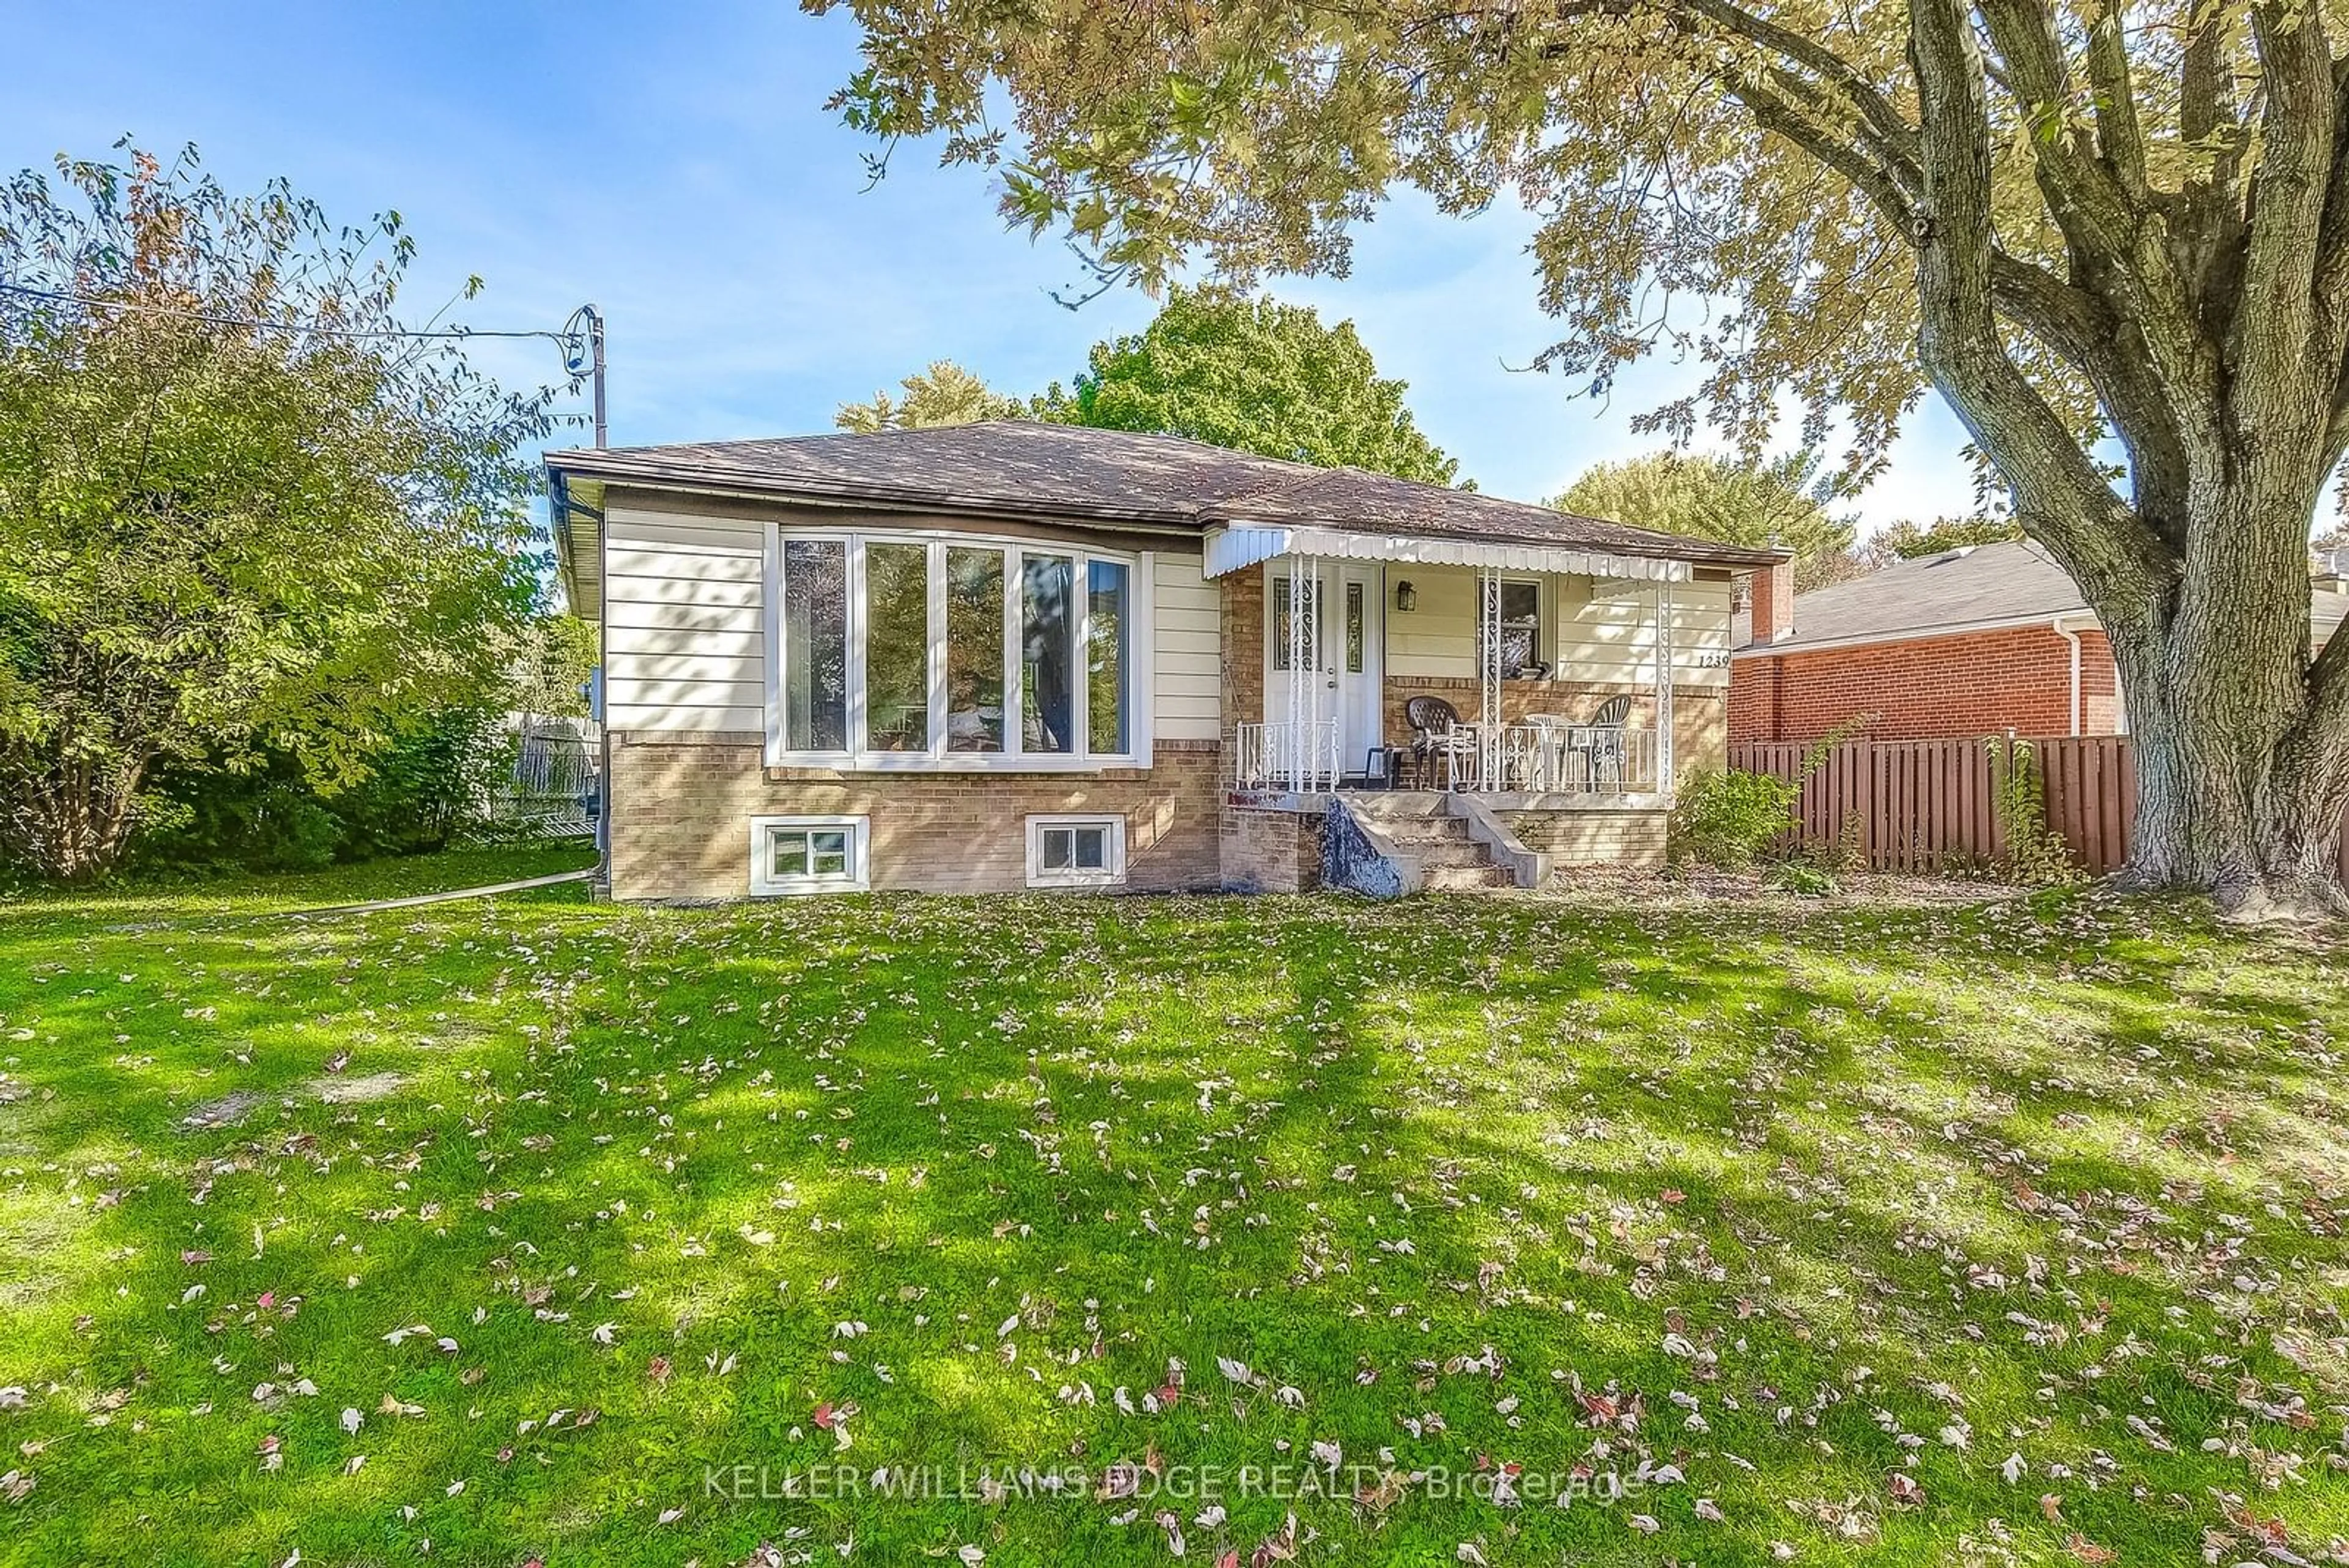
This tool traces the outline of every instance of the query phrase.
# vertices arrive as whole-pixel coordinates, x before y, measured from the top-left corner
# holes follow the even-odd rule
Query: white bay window
[[[984,540],[972,535],[778,530],[769,551],[769,761],[866,769],[1059,770],[1148,763],[1148,558],[1040,542]]]

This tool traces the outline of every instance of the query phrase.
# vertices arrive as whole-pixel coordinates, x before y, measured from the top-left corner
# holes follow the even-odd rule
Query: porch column
[[[1319,789],[1320,758],[1319,742],[1322,715],[1325,678],[1319,663],[1322,634],[1319,599],[1319,559],[1309,556],[1290,555],[1288,558],[1288,617],[1287,630],[1288,676],[1288,786],[1292,791],[1301,792]]]
[[[1503,764],[1502,636],[1501,576],[1498,566],[1479,567],[1478,660],[1480,685],[1478,788],[1496,788]]]
[[[1669,802],[1674,796],[1673,726],[1674,649],[1673,644],[1673,599],[1671,578],[1658,580],[1655,596],[1657,614],[1654,641],[1656,735],[1654,744],[1657,791]]]

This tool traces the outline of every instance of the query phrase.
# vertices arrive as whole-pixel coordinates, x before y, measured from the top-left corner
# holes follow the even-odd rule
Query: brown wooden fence
[[[2005,853],[2004,836],[1993,807],[1992,749],[1982,740],[1856,741],[1833,748],[1805,784],[1796,809],[1801,838],[1833,843],[1854,831],[1871,867],[1883,870],[1924,871],[1966,868],[1994,861]],[[2127,857],[2135,809],[2136,778],[2129,740],[2122,736],[2032,738],[2044,774],[2047,825],[2061,834],[2086,871],[2097,875],[2118,867]],[[1784,778],[1795,778],[1809,748],[1794,743],[1768,742],[1732,746],[1732,766]],[[2349,882],[2349,834],[2341,846],[2341,875]]]

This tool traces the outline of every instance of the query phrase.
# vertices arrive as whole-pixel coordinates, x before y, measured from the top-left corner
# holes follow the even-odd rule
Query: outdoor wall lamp
[[[1398,580],[1395,592],[1395,606],[1400,612],[1415,611],[1417,596],[1414,586],[1407,579]]]

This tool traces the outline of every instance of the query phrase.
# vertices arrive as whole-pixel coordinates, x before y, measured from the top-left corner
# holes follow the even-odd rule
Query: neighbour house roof
[[[2090,614],[2085,601],[2067,574],[2035,543],[2019,540],[1958,548],[1935,555],[1898,561],[1857,578],[1796,596],[1793,635],[1773,643],[1774,649],[1928,636],[1997,624]]]
[[[1346,468],[1328,469],[1227,450],[1185,439],[1023,421],[999,421],[931,429],[559,452],[545,458],[551,473],[563,480],[745,494],[784,501],[925,509],[990,516],[1044,516],[1194,530],[1216,525],[1307,529],[1538,546],[1727,566],[1756,566],[1785,558],[1782,553],[1677,536],[1483,494]]]
[[[1834,646],[1917,639],[2064,619],[2092,622],[2093,611],[2070,576],[2034,541],[2020,540],[1970,546],[1894,563],[1857,578],[1800,595],[1794,601],[1794,632],[1765,645],[1753,645],[1749,617],[1741,611],[1732,633],[1739,650],[1769,655]],[[2314,633],[2321,643],[2349,609],[2349,596],[2317,588],[2313,600]]]

